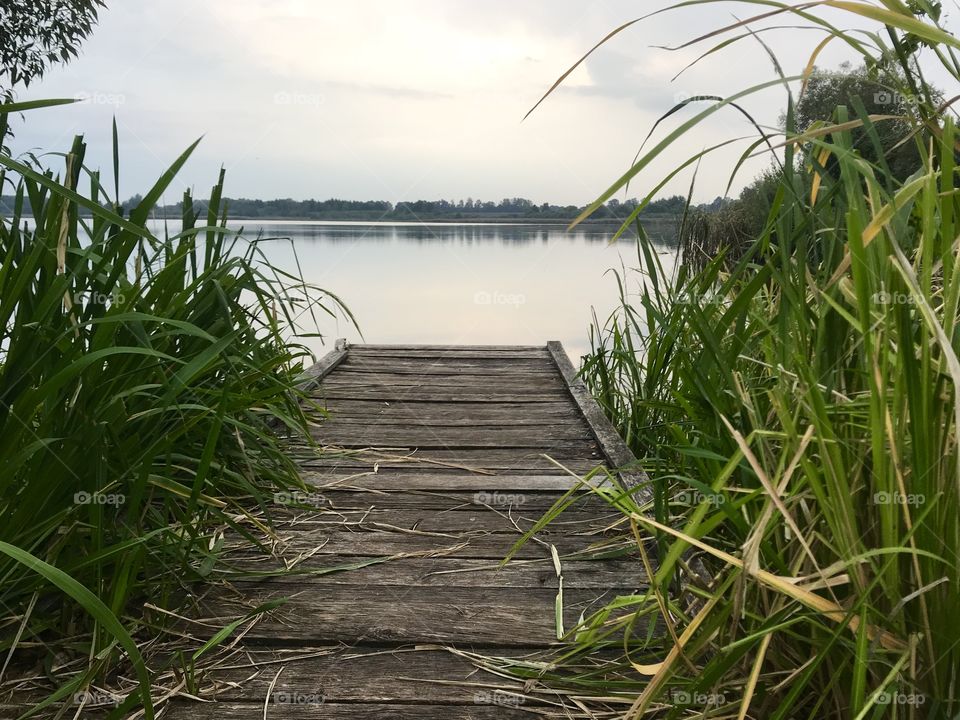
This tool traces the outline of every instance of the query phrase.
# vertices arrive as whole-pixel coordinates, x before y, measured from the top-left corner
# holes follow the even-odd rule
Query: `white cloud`
[[[681,92],[726,94],[773,76],[771,64],[752,39],[692,68],[671,84],[670,79],[706,48],[667,52],[650,46],[680,42],[732,19],[716,7],[659,17],[630,28],[596,53],[524,123],[520,118],[561,73],[610,29],[638,14],[636,2],[549,0],[469,2],[364,0],[349,3],[299,0],[168,0],[164,3],[131,0],[112,3],[78,61],[54,71],[22,97],[73,96],[80,92],[123,97],[123,104],[94,103],[36,112],[18,134],[14,148],[65,149],[74,133],[87,133],[90,163],[109,169],[111,115],[118,116],[124,156],[122,194],[141,192],[199,134],[206,137],[181,177],[203,196],[221,164],[227,166],[229,194],[251,197],[433,198],[527,196],[538,202],[584,203],[624,172],[644,135]],[[657,162],[632,188],[641,192],[677,161],[724,137],[750,132],[749,124],[730,110],[686,137],[673,157]],[[791,73],[799,71],[817,38],[814,34],[783,31],[765,35]],[[740,149],[727,151],[700,167],[700,197],[721,193]],[[763,122],[774,124],[784,103],[783,92],[774,89],[743,103]],[[841,47],[829,47],[822,61],[831,65],[846,57]],[[688,174],[673,182],[666,191],[687,192]]]

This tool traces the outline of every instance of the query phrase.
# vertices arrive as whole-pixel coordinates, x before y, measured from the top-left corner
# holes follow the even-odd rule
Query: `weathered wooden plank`
[[[354,389],[389,388],[418,389],[434,392],[444,392],[452,388],[473,392],[499,392],[540,393],[555,392],[557,400],[563,400],[565,388],[561,379],[548,376],[499,378],[490,376],[419,376],[409,375],[392,378],[388,376],[378,376],[374,379],[358,378],[354,377],[346,378],[330,375],[323,381],[323,388]]]
[[[349,354],[339,367],[343,370],[377,369],[395,372],[402,370],[431,371],[435,372],[487,374],[494,372],[533,372],[552,374],[557,372],[556,365],[548,355],[541,357],[515,358],[503,357],[499,358],[477,357],[456,358],[448,356],[427,358],[417,357],[394,357],[368,354]]]
[[[559,584],[552,559],[514,560],[501,568],[497,560],[466,558],[411,558],[395,559],[350,570],[317,575],[322,567],[334,568],[357,563],[357,556],[325,556],[323,564],[313,569],[314,574],[287,575],[267,581],[282,587],[278,592],[288,593],[305,592],[323,593],[325,587],[331,585],[380,587],[440,587],[444,586],[471,587],[532,588],[538,587],[557,589]],[[603,589],[635,583],[638,588],[646,586],[648,581],[639,558],[629,560],[568,560],[562,563],[564,588],[598,588]],[[267,558],[238,560],[231,564],[238,574],[230,579],[238,590],[243,590],[244,573],[278,572],[285,568],[280,562]]]
[[[383,357],[418,358],[491,359],[537,359],[548,357],[547,347],[475,346],[374,346],[359,344],[350,346],[351,352],[358,357],[370,356]]]
[[[562,400],[565,390],[562,386],[552,387],[535,383],[526,384],[517,382],[499,384],[495,382],[482,384],[447,382],[437,383],[416,381],[404,383],[363,383],[326,381],[312,393],[312,397],[374,396],[376,400],[383,394],[386,398],[397,397],[411,399],[435,395],[443,397],[448,395],[464,398],[463,402],[490,402],[489,396],[506,398],[506,402],[514,403],[530,401],[548,402]]]
[[[314,436],[329,437],[344,434],[353,439],[369,436],[379,438],[381,442],[394,443],[398,437],[412,438],[414,442],[421,439],[450,442],[481,440],[499,442],[506,447],[521,444],[528,446],[534,441],[539,445],[567,440],[577,440],[592,443],[594,439],[585,425],[561,424],[546,427],[528,426],[511,427],[507,425],[481,426],[474,427],[435,425],[414,422],[407,426],[400,426],[394,423],[380,423],[376,420],[369,424],[353,422],[340,422],[339,417],[319,424],[314,430]]]
[[[396,361],[392,359],[378,360],[357,360],[349,361],[349,357],[337,367],[337,375],[360,377],[372,374],[431,376],[467,376],[490,377],[539,376],[555,377],[558,370],[547,361],[518,365],[517,363],[503,364],[490,362],[456,363],[412,362]]]
[[[558,441],[557,445],[523,448],[494,448],[486,449],[457,448],[424,450],[420,451],[402,446],[383,446],[357,449],[343,448],[333,445],[321,447],[315,451],[310,448],[291,448],[289,456],[310,464],[319,463],[323,465],[342,462],[366,464],[378,463],[382,466],[390,464],[467,464],[472,468],[505,469],[517,468],[519,473],[530,467],[552,468],[555,473],[564,471],[545,458],[550,457],[561,463],[566,462],[578,463],[591,468],[604,462],[600,450],[593,445],[576,441]]]
[[[351,383],[381,383],[397,382],[410,384],[416,382],[448,385],[453,383],[470,384],[482,386],[498,383],[509,385],[524,383],[532,383],[553,388],[564,388],[564,382],[559,373],[548,373],[544,372],[532,373],[515,372],[510,374],[496,375],[474,373],[454,374],[422,373],[398,373],[384,370],[376,372],[332,372],[324,378],[324,382]]]
[[[369,427],[336,425],[317,428],[312,431],[312,436],[323,445],[347,448],[365,448],[374,446],[411,448],[423,451],[443,449],[479,449],[483,448],[496,449],[524,448],[533,449],[543,446],[545,433],[513,433],[497,428],[478,428],[447,431],[437,427],[415,426],[391,430],[400,426]],[[575,451],[589,449],[592,438],[584,437],[583,431],[576,429],[570,431],[550,433],[556,437],[554,448],[563,448]]]
[[[463,454],[471,451],[462,451],[459,455],[452,456],[443,461],[435,460],[431,461],[414,459],[406,461],[352,459],[347,457],[336,459],[298,460],[300,465],[304,470],[349,472],[370,471],[377,468],[381,470],[398,468],[418,472],[454,472],[473,471],[481,473],[538,474],[555,474],[558,469],[556,463],[538,457],[492,460]],[[566,468],[577,474],[587,474],[599,464],[599,460],[585,460],[552,456],[558,462]]]
[[[449,388],[392,388],[388,387],[346,388],[320,386],[311,396],[317,399],[336,400],[376,400],[388,402],[406,401],[472,403],[511,403],[520,405],[543,402],[557,402],[559,396],[556,391],[540,390],[535,389],[527,392],[480,390]]]
[[[315,502],[306,498],[307,503],[313,502],[319,509],[340,510],[379,508],[388,509],[416,509],[436,511],[471,508],[486,509],[486,505],[500,512],[517,511],[522,508],[524,513],[545,513],[561,495],[554,492],[536,492],[523,490],[523,504],[509,502],[517,490],[483,490],[452,491],[444,490],[385,490],[369,491],[343,486],[337,490],[321,489]],[[583,494],[577,497],[568,512],[572,512],[580,508],[597,508],[602,506],[602,501],[592,495]]]
[[[462,647],[550,647],[556,645],[555,603],[556,591],[544,588],[431,587],[427,588],[381,586],[375,594],[360,586],[325,586],[322,592],[301,592],[292,596],[283,593],[272,583],[243,583],[243,595],[232,597],[222,594],[200,600],[200,611],[210,625],[222,627],[226,619],[241,616],[265,602],[282,597],[288,598],[284,605],[263,618],[245,634],[246,641],[276,645],[344,643],[455,643]],[[565,629],[575,627],[581,613],[587,615],[600,609],[619,595],[634,594],[635,588],[564,590],[563,616]],[[200,628],[194,628],[195,634],[202,635]]]
[[[454,465],[449,466],[423,463],[408,463],[404,464],[380,464],[379,473],[390,474],[413,474],[432,473],[444,475],[456,475],[465,472],[477,472],[479,476],[490,477],[500,474],[523,474],[533,476],[548,476],[555,475],[558,469],[555,465],[536,467],[526,467],[514,465],[507,467],[478,469],[471,467],[461,467]],[[322,463],[314,465],[301,463],[301,467],[304,471],[311,472],[343,474],[363,474],[373,472],[373,463],[338,464]],[[588,471],[584,470],[581,474]]]
[[[337,372],[346,377],[363,377],[369,375],[387,374],[401,376],[446,378],[453,377],[502,378],[519,377],[555,378],[558,374],[556,367],[550,360],[516,361],[509,363],[478,361],[449,362],[445,361],[405,361],[388,358],[367,361],[352,359],[348,356],[337,368]]]
[[[464,449],[434,450],[414,453],[400,452],[401,448],[396,451],[374,450],[338,451],[335,446],[320,449],[318,454],[305,447],[306,455],[320,462],[336,462],[340,460],[350,460],[356,462],[402,462],[401,457],[410,462],[424,462],[432,460],[441,463],[460,462],[473,462],[478,467],[528,467],[540,467],[544,454],[559,460],[567,460],[588,463],[592,467],[605,461],[596,443],[580,443],[576,441],[559,441],[555,444],[544,443],[541,447],[532,448],[475,450]],[[301,457],[303,451],[297,448],[291,448],[291,457]],[[550,463],[555,472],[563,472],[555,464]],[[523,465],[529,461],[536,461],[535,465]]]
[[[556,459],[577,459],[593,455],[601,462],[600,454],[593,444],[580,440],[558,440],[554,446],[546,447],[534,443],[500,446],[478,443],[449,444],[432,442],[425,442],[418,445],[389,443],[377,446],[365,442],[341,443],[321,443],[319,451],[305,446],[290,449],[290,458],[307,460],[313,458],[343,458],[355,453],[366,460],[382,454],[394,459],[402,455],[422,463],[428,460],[475,457],[485,452],[493,454],[487,460],[515,461],[547,454]]]
[[[513,475],[509,474],[485,475],[427,473],[417,471],[409,472],[397,472],[385,469],[380,473],[356,474],[302,472],[302,478],[306,484],[316,486],[319,490],[341,487],[361,488],[371,491],[430,490],[450,492],[461,491],[480,492],[515,491],[565,492],[577,483],[568,475]]]
[[[515,429],[524,432],[540,432],[549,435],[554,427],[564,431],[581,430],[587,438],[594,439],[583,419],[572,415],[532,418],[516,416],[512,417],[478,417],[474,414],[452,413],[438,417],[422,417],[413,412],[373,412],[365,414],[335,412],[327,419],[316,424],[320,426],[334,424],[339,427],[351,426],[368,427],[372,426],[383,427],[387,426],[437,428],[499,428],[507,431]]]
[[[376,467],[383,469],[400,468],[418,472],[446,471],[452,473],[469,471],[501,473],[554,474],[560,469],[555,463],[537,455],[491,459],[475,454],[482,451],[461,451],[442,459],[433,456],[440,451],[430,451],[432,460],[412,458],[408,460],[374,459],[343,457],[298,460],[300,466],[306,470],[325,470],[346,472],[372,470]],[[552,458],[575,473],[585,474],[603,463],[599,457],[588,460],[572,457],[558,457],[553,453]]]
[[[597,463],[606,461],[598,445],[594,440],[577,440],[561,439],[554,441],[545,437],[540,444],[517,448],[511,447],[483,449],[457,448],[417,451],[406,447],[387,444],[372,446],[368,449],[352,449],[331,444],[315,448],[305,445],[290,445],[290,456],[295,458],[306,457],[321,459],[351,458],[369,460],[389,459],[394,460],[403,457],[421,461],[432,459],[442,462],[457,458],[486,459],[492,461],[514,461],[519,459],[536,458],[546,454],[556,458],[583,459],[596,459]],[[558,473],[563,471],[557,467]]]
[[[409,702],[445,704],[485,704],[485,691],[498,689],[522,695],[523,684],[490,673],[464,658],[444,650],[369,650],[349,648],[305,648],[296,650],[248,649],[203,672],[203,683],[210,686],[209,694],[221,701],[264,702],[270,691],[303,696],[322,695],[326,703],[347,702]],[[503,655],[509,657],[537,657],[538,648],[504,649]]]
[[[234,653],[212,666],[198,670],[196,679],[205,700],[217,700],[217,705],[208,705],[183,698],[167,709],[165,716],[193,718],[192,709],[201,715],[213,707],[221,709],[245,707],[239,715],[222,715],[217,717],[243,719],[249,716],[261,720],[263,704],[267,701],[269,718],[286,717],[287,706],[316,700],[329,706],[335,703],[395,703],[489,705],[494,701],[533,704],[539,700],[523,695],[523,684],[490,673],[467,659],[444,650],[380,650],[331,647],[327,648],[269,649],[248,648]],[[505,649],[497,654],[510,657],[536,656],[537,648]],[[17,717],[29,707],[0,705],[0,717]],[[86,706],[82,718],[90,717],[98,711]],[[103,698],[104,715],[111,704]],[[75,712],[77,707],[72,701],[66,705]],[[238,703],[256,704],[248,708]],[[34,702],[44,699],[39,693]]]
[[[369,358],[419,361],[425,363],[459,361],[474,361],[472,362],[535,364],[545,359],[550,360],[545,348],[543,351],[530,351],[514,353],[502,352],[474,352],[466,351],[462,352],[442,351],[404,350],[396,351],[352,352],[353,356],[359,361]]]
[[[544,515],[539,507],[525,507],[526,495],[522,493],[485,492],[481,491],[473,496],[481,502],[485,501],[492,507],[504,507],[509,513],[491,512],[489,507],[477,503],[469,507],[446,510],[370,506],[357,508],[341,508],[326,510],[320,504],[327,499],[316,495],[307,496],[319,507],[314,509],[286,507],[276,508],[272,520],[277,531],[334,529],[353,530],[411,530],[446,533],[465,532],[512,532],[529,530]],[[593,530],[599,531],[613,523],[624,519],[622,514],[598,501],[595,507],[588,506],[566,511],[548,525],[551,532],[581,533]],[[558,500],[562,497],[558,494],[553,496]]]
[[[431,390],[439,390],[454,387],[480,392],[494,388],[501,392],[512,391],[535,391],[539,392],[556,391],[558,399],[562,399],[565,387],[562,377],[547,374],[499,376],[479,375],[428,375],[371,373],[362,377],[358,374],[344,375],[335,372],[327,376],[322,383],[323,388],[370,388],[387,387],[420,388]]]
[[[528,405],[519,417],[515,403],[462,404],[443,401],[432,402],[410,398],[392,402],[380,400],[359,400],[340,399],[320,405],[332,413],[340,412],[354,414],[381,411],[406,412],[428,417],[434,414],[438,417],[465,416],[481,418],[488,417],[499,419],[514,419],[519,422],[524,418],[549,419],[555,417],[577,418],[584,422],[575,405],[564,396],[552,401]]]
[[[440,402],[419,402],[412,400],[389,402],[374,400],[346,400],[338,399],[320,403],[335,418],[346,416],[369,419],[371,424],[383,417],[407,418],[427,422],[443,422],[465,420],[481,423],[521,424],[532,423],[540,424],[563,420],[573,421],[581,424],[585,422],[572,403],[565,399],[561,401],[527,404],[520,413],[514,403],[463,404]]]
[[[496,353],[501,352],[509,354],[532,352],[542,354],[547,351],[544,345],[500,345],[492,344],[488,345],[440,344],[431,345],[415,344],[380,344],[358,343],[350,347],[359,352],[373,352],[380,354],[390,351],[401,350],[426,351],[442,351],[454,353],[469,352],[479,352]]]
[[[307,529],[303,531],[282,533],[276,550],[286,558],[303,558],[301,569],[326,568],[330,566],[327,556],[372,557],[390,557],[402,554],[423,557],[441,557],[500,560],[506,557],[521,538],[521,533],[415,533],[381,530],[360,531],[354,532]],[[636,549],[628,539],[623,541],[592,535],[571,535],[560,533],[538,533],[538,540],[525,543],[517,552],[518,559],[547,559],[551,556],[549,545],[555,546],[562,557],[573,559],[588,559],[597,556],[632,554]],[[230,557],[239,562],[264,557],[258,549],[231,549]]]
[[[528,711],[507,705],[505,700],[503,705],[444,705],[397,703],[324,703],[274,704],[270,706],[271,713],[268,717],[280,717],[291,720],[313,720],[320,717],[326,720],[476,720],[530,720],[531,715]],[[199,703],[183,700],[178,700],[171,703],[164,716],[164,720],[263,720],[264,701],[244,703],[233,702]]]
[[[459,442],[425,438],[419,440],[408,438],[385,439],[369,436],[359,436],[351,437],[349,433],[338,433],[332,436],[327,436],[318,431],[314,436],[321,445],[346,451],[363,450],[370,448],[386,448],[396,452],[414,452],[426,454],[438,451],[449,451],[454,452],[467,451],[474,452],[486,450],[511,451],[537,450],[542,452],[541,442],[519,440],[515,442],[501,442],[497,440],[464,440]],[[568,440],[566,444],[553,446],[551,454],[555,457],[559,454],[567,456],[583,453],[592,454],[587,443],[581,440]],[[381,439],[385,441],[376,442]]]

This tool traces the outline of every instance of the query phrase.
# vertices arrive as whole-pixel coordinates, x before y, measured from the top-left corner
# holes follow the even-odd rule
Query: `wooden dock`
[[[236,569],[254,574],[292,565],[301,573],[263,580],[250,574],[206,595],[199,606],[206,624],[191,629],[197,637],[274,598],[288,598],[284,605],[239,628],[230,655],[202,676],[197,694],[217,702],[194,702],[181,697],[166,704],[164,718],[457,718],[572,717],[570,699],[533,681],[522,684],[485,669],[480,656],[537,658],[559,644],[555,609],[562,571],[562,626],[567,630],[617,595],[637,592],[646,586],[641,563],[611,524],[622,519],[589,491],[499,570],[499,564],[522,534],[577,481],[570,473],[583,474],[600,465],[617,468],[634,459],[576,376],[562,347],[357,345],[340,344],[310,371],[311,395],[331,416],[317,419],[315,434],[326,452],[293,447],[311,492],[278,502],[295,501],[296,507],[283,508],[271,541],[273,558],[249,550],[249,542],[239,539],[227,556]]]

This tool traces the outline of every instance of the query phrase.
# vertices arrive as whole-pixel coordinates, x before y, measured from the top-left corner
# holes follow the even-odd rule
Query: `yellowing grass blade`
[[[836,622],[845,622],[852,631],[856,631],[861,622],[860,617],[845,610],[837,604],[811,592],[804,590],[797,586],[795,578],[778,576],[763,570],[751,570],[744,568],[744,562],[725,552],[718,550],[694,537],[685,534],[652,519],[631,513],[631,517],[641,523],[653,527],[695,546],[735,567],[743,569],[752,577],[764,585],[792,598]],[[877,640],[887,649],[901,650],[906,646],[903,640],[882,629],[868,626],[867,631],[870,638]]]
[[[815,68],[816,61],[822,51],[836,36],[829,33],[816,47],[810,57],[806,65],[802,74],[802,80],[801,89],[799,94],[801,99],[805,92],[810,78]]]
[[[813,177],[811,187],[811,199],[810,204],[815,206],[822,180],[820,171],[816,170]],[[831,152],[829,148],[823,148],[818,157],[818,162],[821,167],[824,166]]]
[[[904,6],[901,11],[880,8],[868,3],[848,0],[826,0],[825,5],[832,7],[849,11],[863,17],[868,18],[913,34],[932,43],[947,45],[960,50],[960,40],[946,32],[919,20]]]
[[[880,208],[863,231],[863,245],[867,246],[879,233],[884,226],[889,223],[897,210],[914,197],[925,187],[929,179],[926,175],[915,179],[902,187],[895,195],[893,201]],[[837,282],[849,269],[851,261],[849,250],[847,250],[844,257],[826,285],[830,286]]]

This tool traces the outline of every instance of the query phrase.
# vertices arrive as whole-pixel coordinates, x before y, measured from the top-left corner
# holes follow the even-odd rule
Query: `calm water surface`
[[[610,268],[637,267],[635,242],[626,240],[610,245],[611,228],[601,227],[567,232],[564,225],[337,223],[243,221],[246,236],[272,238],[260,245],[272,262],[292,272],[296,267],[294,249],[305,280],[341,297],[356,317],[362,336],[344,315],[319,318],[326,345],[314,337],[305,342],[320,355],[340,336],[355,342],[446,344],[544,344],[549,340],[560,340],[574,360],[588,349],[588,330],[593,310],[602,319],[616,306],[617,285]],[[663,245],[660,257],[668,269],[673,264],[673,250]],[[313,331],[312,322],[304,322],[303,331]]]

